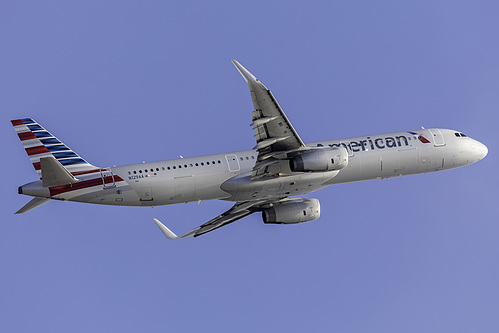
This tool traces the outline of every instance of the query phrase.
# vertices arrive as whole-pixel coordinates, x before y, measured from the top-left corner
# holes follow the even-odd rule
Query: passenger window
[[[207,164],[208,165],[211,163],[208,161]]]
[[[138,172],[134,171],[132,172],[135,174]]]
[[[197,163],[195,163],[196,168],[198,166],[200,165]]]

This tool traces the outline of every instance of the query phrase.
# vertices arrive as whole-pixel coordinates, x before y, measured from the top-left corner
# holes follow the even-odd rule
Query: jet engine
[[[321,172],[339,170],[347,166],[348,164],[348,151],[343,147],[336,147],[338,148],[314,150],[297,156],[290,160],[290,169],[295,172]]]
[[[320,216],[320,204],[318,199],[305,199],[300,198],[296,199],[292,199],[275,205],[262,211],[262,217],[265,224],[293,224],[311,221],[318,219]]]

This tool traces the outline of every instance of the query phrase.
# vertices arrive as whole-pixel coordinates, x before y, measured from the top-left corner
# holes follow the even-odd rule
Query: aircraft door
[[[434,145],[435,147],[439,146],[443,146],[445,145],[445,141],[443,136],[440,130],[438,129],[431,129],[433,130],[428,130],[432,136],[433,138]]]
[[[103,189],[108,189],[116,187],[115,178],[115,177],[111,170],[109,169],[101,169],[101,171],[100,171],[103,184]]]
[[[235,154],[231,154],[225,156],[228,163],[229,171],[233,172],[238,171],[240,170],[240,166],[239,161],[236,155]]]

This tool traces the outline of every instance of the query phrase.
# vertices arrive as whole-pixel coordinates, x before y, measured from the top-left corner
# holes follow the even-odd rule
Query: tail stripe
[[[32,131],[44,131],[44,129],[40,126],[36,124],[37,125],[28,125],[27,127]]]
[[[43,153],[47,153],[50,151],[44,146],[35,146],[37,147],[27,148],[25,149],[28,155],[28,156],[35,155]]]
[[[40,139],[41,143],[45,145],[61,144],[63,142],[61,142],[57,139],[53,137],[46,139]]]
[[[21,132],[23,133],[18,133],[18,135],[21,141],[29,140],[38,138],[31,132]]]
[[[36,132],[33,134],[37,137],[35,138],[42,138],[51,137],[53,136],[49,133],[45,131],[39,131],[41,132]]]
[[[23,118],[25,119],[21,119],[19,120],[25,124],[35,123],[35,121],[30,118]]]
[[[86,161],[81,158],[77,158],[79,159],[69,159],[59,160],[60,163],[65,166],[71,165],[82,164],[89,164]]]
[[[73,152],[59,152],[57,153],[53,153],[53,156],[57,159],[66,158],[75,157],[79,157],[78,155]]]
[[[40,163],[40,158],[46,156],[53,156],[72,173],[86,173],[92,170],[100,170],[87,162],[40,125],[31,118],[24,118],[11,121],[37,173],[41,178]]]
[[[59,151],[70,150],[69,148],[64,145],[60,144],[62,145],[58,145],[48,146],[47,149],[51,152],[55,152]]]
[[[24,124],[25,123],[21,120],[13,120],[10,122],[14,125],[12,126],[19,126]]]

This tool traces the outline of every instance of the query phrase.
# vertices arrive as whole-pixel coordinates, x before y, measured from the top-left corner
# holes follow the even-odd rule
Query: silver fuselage
[[[358,181],[387,178],[446,170],[471,164],[480,160],[487,154],[486,146],[472,138],[456,136],[457,131],[445,129],[422,129],[414,131],[401,132],[337,140],[314,142],[306,145],[310,147],[345,147],[349,153],[348,166],[338,171],[294,173],[285,169],[281,176],[269,179],[251,180],[251,172],[257,158],[257,151],[250,150],[113,167],[78,176],[79,182],[74,184],[48,188],[42,186],[42,181],[36,181],[20,187],[19,192],[31,196],[98,204],[126,206],[156,206],[217,199],[232,201],[246,201],[293,196],[312,192],[330,185]],[[431,142],[424,142],[418,139],[419,134],[429,138]]]

